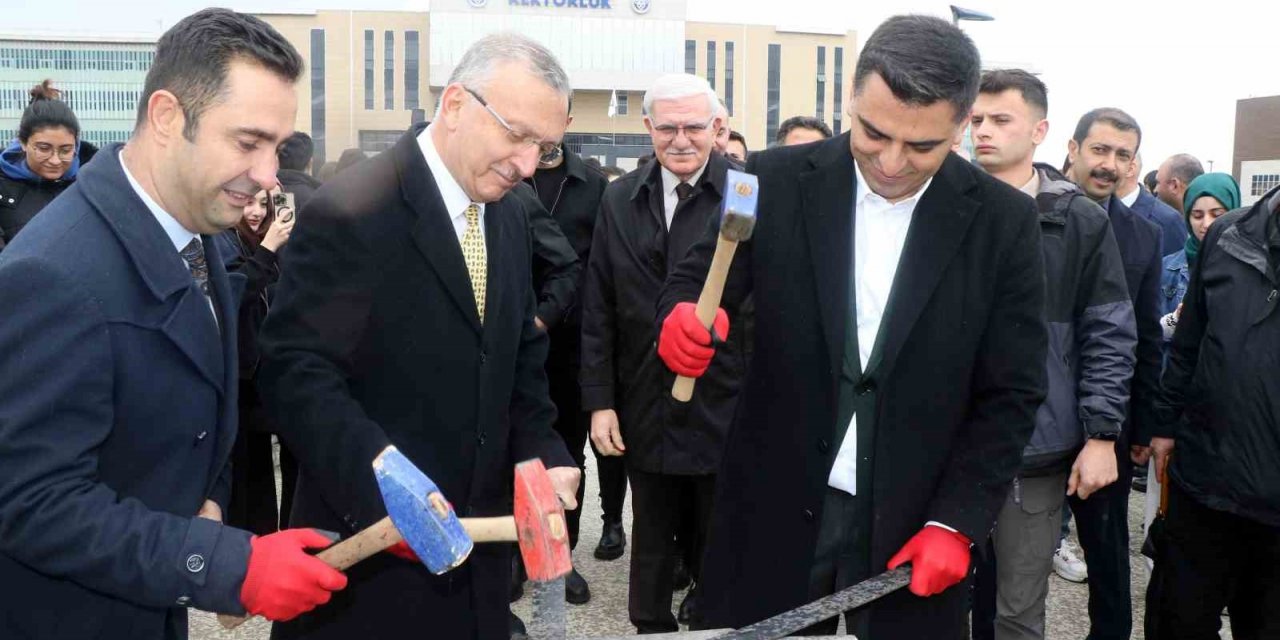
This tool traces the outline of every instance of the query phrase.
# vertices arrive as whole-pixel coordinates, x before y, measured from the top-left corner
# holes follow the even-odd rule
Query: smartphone
[[[292,218],[296,210],[295,205],[294,194],[287,192],[273,192],[269,200],[269,214],[274,217],[277,212],[287,208],[279,217],[284,222],[289,222]]]

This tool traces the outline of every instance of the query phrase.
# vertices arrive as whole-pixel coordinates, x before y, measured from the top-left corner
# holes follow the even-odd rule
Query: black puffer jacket
[[[1280,244],[1280,189],[1275,189],[1247,211],[1229,213],[1210,226],[1192,274],[1162,381],[1162,394],[1156,406],[1160,435],[1177,440],[1171,471],[1173,482],[1204,506],[1244,517],[1274,527],[1280,527]]]

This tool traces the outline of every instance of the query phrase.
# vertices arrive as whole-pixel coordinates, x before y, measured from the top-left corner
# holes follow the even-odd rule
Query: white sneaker
[[[1080,583],[1086,582],[1088,577],[1087,564],[1077,556],[1074,550],[1074,545],[1068,540],[1064,540],[1054,554],[1053,561],[1055,572],[1063,579],[1071,582]]]

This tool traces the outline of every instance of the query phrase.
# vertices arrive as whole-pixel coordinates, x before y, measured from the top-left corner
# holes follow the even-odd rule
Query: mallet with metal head
[[[727,173],[726,184],[726,195],[723,199],[720,232],[710,268],[696,307],[696,317],[706,328],[711,329],[721,300],[726,280],[738,243],[750,239],[754,229],[758,199],[758,180],[756,176],[730,169]],[[678,375],[673,387],[672,396],[680,402],[687,402],[691,399],[696,379]]]
[[[404,540],[432,573],[442,574],[460,565],[469,555],[475,542],[520,542],[529,576],[567,573],[571,568],[562,510],[555,519],[548,516],[560,508],[544,468],[539,461],[518,465],[516,471],[516,516],[460,519],[434,483],[394,447],[390,445],[375,459],[372,467],[389,516],[353,536],[319,553],[317,557],[336,569],[343,570]],[[225,627],[233,628],[248,618],[224,615],[219,617]],[[550,490],[550,504],[540,490],[536,496],[521,486],[543,486]],[[564,549],[561,554],[545,551],[558,545]],[[555,541],[557,530],[562,541]]]

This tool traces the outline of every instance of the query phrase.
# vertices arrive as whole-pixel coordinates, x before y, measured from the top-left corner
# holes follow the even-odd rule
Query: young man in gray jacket
[[[1034,150],[1047,134],[1047,92],[1041,80],[1023,70],[996,70],[985,72],[971,122],[976,161],[992,175],[1034,197],[1039,212],[1047,283],[1046,312],[1049,334],[1047,399],[1037,412],[1034,434],[1024,452],[1022,468],[999,515],[993,537],[997,594],[994,633],[997,640],[1044,638],[1047,581],[1059,536],[1062,505],[1067,494],[1085,498],[1118,478],[1114,446],[1124,421],[1135,360],[1136,328],[1122,263],[1107,213],[1052,167],[1033,164]]]

